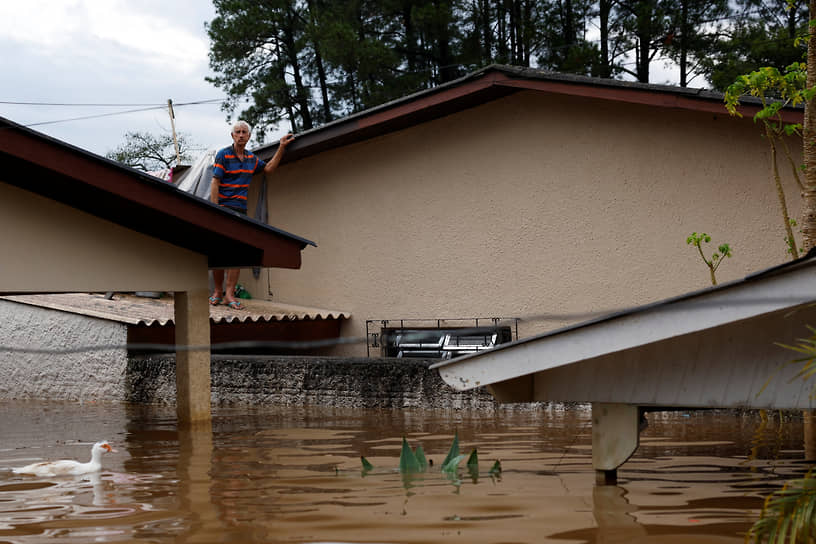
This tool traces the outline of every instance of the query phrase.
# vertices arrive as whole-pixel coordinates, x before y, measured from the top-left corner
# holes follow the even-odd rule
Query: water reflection
[[[216,409],[211,426],[177,429],[173,409],[126,406],[86,406],[31,403],[0,403],[5,416],[0,422],[0,543],[76,542],[437,542],[449,538],[468,543],[526,542],[641,543],[738,542],[751,525],[766,493],[788,478],[804,474],[801,419],[715,412],[653,413],[636,455],[620,470],[618,487],[595,487],[590,455],[589,411],[584,409],[509,409],[485,414],[410,410],[365,411],[316,408]],[[105,456],[103,472],[84,478],[29,478],[2,470],[42,459],[72,458],[87,455],[84,443],[108,437],[122,453]],[[434,467],[405,479],[397,470],[403,435],[413,447],[420,444]],[[462,453],[478,450],[479,468],[472,471],[463,462],[455,476],[443,474],[438,468],[458,430]],[[487,472],[495,460],[502,460],[501,478]],[[364,455],[375,467],[363,475],[359,456]]]

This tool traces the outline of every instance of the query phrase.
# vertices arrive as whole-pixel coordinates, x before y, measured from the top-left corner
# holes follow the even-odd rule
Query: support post
[[[803,413],[804,449],[806,461],[812,461],[816,460],[816,418],[814,418],[814,410],[804,410]]]
[[[204,288],[174,293],[176,344],[176,388],[177,418],[180,425],[211,420],[210,401],[211,397],[210,356],[210,334],[208,290]],[[201,346],[205,349],[185,349],[185,346]]]
[[[638,407],[632,405],[612,403],[592,403],[592,453],[593,467],[596,472],[596,485],[614,485],[617,481],[617,468],[623,464],[634,452],[637,448],[639,443],[639,426]]]

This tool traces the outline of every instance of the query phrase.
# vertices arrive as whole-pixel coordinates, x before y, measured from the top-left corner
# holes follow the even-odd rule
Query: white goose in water
[[[72,460],[61,460],[49,462],[40,462],[17,468],[12,469],[14,473],[42,476],[79,475],[97,472],[101,469],[101,457],[103,453],[112,452],[116,452],[107,441],[100,441],[93,445],[91,452],[91,461],[84,463]]]

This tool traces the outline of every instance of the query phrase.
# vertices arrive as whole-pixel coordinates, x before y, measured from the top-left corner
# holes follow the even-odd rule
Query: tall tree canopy
[[[650,82],[650,67],[655,59],[671,60],[680,67],[680,85],[712,86],[723,91],[739,75],[766,65],[782,68],[801,59],[805,47],[794,45],[794,37],[807,34],[807,6],[804,0],[795,0],[792,9],[787,9],[787,0],[299,0],[213,0],[217,15],[209,24],[211,81],[228,94],[225,110],[254,124],[256,138],[263,143],[265,132],[283,123],[297,133],[422,89],[445,83],[484,65],[499,63],[605,77],[621,77],[627,74],[642,82]]]

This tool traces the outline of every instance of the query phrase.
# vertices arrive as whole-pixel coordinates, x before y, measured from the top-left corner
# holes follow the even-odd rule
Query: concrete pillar
[[[178,472],[180,476],[178,487],[178,495],[183,511],[190,513],[193,521],[179,541],[187,543],[207,543],[219,540],[225,529],[222,516],[213,500],[212,464],[213,454],[213,438],[211,421],[198,422],[179,426],[179,441]]]
[[[648,532],[645,527],[638,523],[633,513],[637,511],[637,507],[628,503],[626,490],[620,487],[609,485],[600,485],[593,488],[593,513],[598,527],[595,540],[595,544],[626,544],[647,539]]]
[[[804,443],[805,460],[810,461],[816,460],[816,427],[814,419],[814,410],[803,410],[803,417]]]
[[[617,480],[617,468],[623,464],[635,451],[639,443],[639,426],[638,407],[633,405],[610,403],[592,403],[592,449],[593,467],[596,472],[596,485],[614,485]]]
[[[179,424],[185,424],[202,421],[209,421],[211,417],[210,399],[211,395],[210,356],[210,331],[208,293],[206,288],[175,293],[175,325],[177,350],[176,355],[176,388],[177,416]],[[205,349],[187,350],[183,346],[203,346]]]

